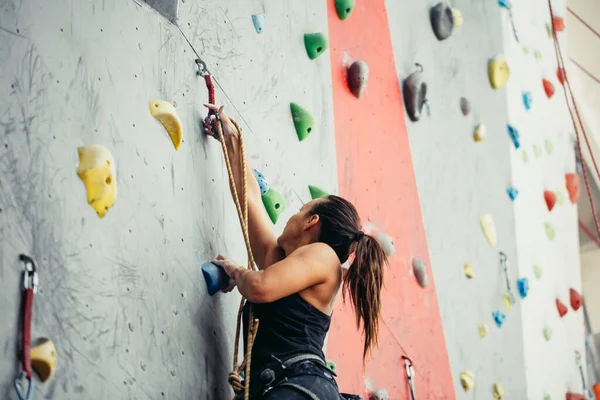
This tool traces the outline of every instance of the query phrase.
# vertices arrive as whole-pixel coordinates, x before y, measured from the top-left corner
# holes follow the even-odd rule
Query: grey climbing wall
[[[199,126],[207,93],[203,80],[196,76],[195,55],[186,37],[209,67],[217,82],[217,99],[242,126],[252,166],[260,170],[287,199],[287,209],[274,229],[280,232],[287,217],[309,198],[308,183],[335,192],[337,187],[328,56],[311,62],[304,52],[302,34],[307,31],[326,31],[326,5],[322,2],[264,1],[180,1],[176,26],[168,21],[175,4],[137,1],[9,0],[0,2],[0,298],[1,310],[0,399],[17,399],[12,384],[18,371],[16,351],[22,265],[18,260],[19,253],[31,254],[40,264],[40,290],[35,300],[33,337],[49,336],[57,346],[58,366],[52,380],[36,387],[36,399],[227,399],[232,395],[226,379],[231,367],[238,294],[208,296],[198,265],[221,252],[244,264],[245,251],[219,144],[202,136]],[[101,144],[111,151],[117,164],[118,200],[102,220],[87,203],[84,186],[76,174],[78,145]],[[175,104],[184,128],[183,145],[176,152],[163,127],[149,113],[148,100],[164,99]],[[311,136],[299,144],[289,113],[289,103],[293,101],[308,107],[318,123]],[[258,35],[252,24],[251,14],[266,13],[264,31]]]
[[[457,399],[479,399],[492,398],[492,384],[497,381],[504,389],[504,399],[527,399],[520,306],[515,306],[507,313],[502,297],[507,289],[499,262],[498,250],[507,253],[514,291],[517,274],[514,211],[506,190],[512,180],[510,149],[511,144],[506,130],[508,101],[504,90],[495,91],[490,88],[487,72],[487,61],[503,51],[504,38],[497,1],[457,0],[451,4],[462,11],[465,23],[446,40],[438,42],[429,23],[429,9],[439,3],[435,1],[417,2],[388,1],[387,5],[397,69],[400,79],[404,79],[415,70],[414,62],[423,65],[431,107],[431,119],[424,115],[418,123],[407,122],[408,131],[427,237]],[[492,249],[483,235],[479,220],[482,214],[492,214],[496,225],[499,245]],[[475,377],[475,385],[468,393],[460,385],[460,373],[471,371]],[[473,142],[473,130],[478,123],[484,123],[488,129],[487,138],[481,142]],[[501,329],[497,328],[491,314],[494,310],[504,311],[507,317]],[[461,114],[459,100],[463,96],[470,100],[472,111],[467,118]],[[473,265],[474,279],[466,279],[463,267],[466,262]],[[477,325],[485,323],[489,328],[487,337],[480,339]]]

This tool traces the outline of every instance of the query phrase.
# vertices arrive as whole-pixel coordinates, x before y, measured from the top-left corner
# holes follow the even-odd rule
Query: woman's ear
[[[305,230],[311,229],[314,226],[318,225],[320,219],[319,215],[313,214],[309,216],[305,223]]]

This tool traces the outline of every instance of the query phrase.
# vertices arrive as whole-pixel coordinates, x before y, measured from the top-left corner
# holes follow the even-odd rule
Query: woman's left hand
[[[223,255],[219,254],[215,260],[211,262],[223,268],[226,273],[230,278],[230,281],[228,286],[222,289],[222,291],[227,293],[232,291],[236,287],[236,283],[232,276],[235,270],[241,267],[237,265],[227,257]]]

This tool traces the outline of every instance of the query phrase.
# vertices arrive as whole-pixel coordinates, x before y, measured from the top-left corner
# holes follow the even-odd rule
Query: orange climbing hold
[[[555,92],[555,89],[553,83],[546,79],[543,79],[543,84],[544,90],[546,94],[549,99],[552,98]]]
[[[577,203],[579,196],[579,176],[575,173],[566,173],[565,176],[566,184],[566,188],[568,192],[570,201],[573,204]]]
[[[566,395],[566,400],[587,400],[587,398],[585,395],[569,392]]]
[[[560,17],[554,17],[553,20],[553,27],[555,32],[561,32],[565,30],[564,18]]]
[[[552,210],[556,204],[557,198],[555,193],[551,191],[544,191],[544,197],[547,207],[549,211],[553,211]]]
[[[559,299],[557,297],[556,302],[556,304],[559,315],[561,318],[565,316],[563,315],[566,315],[568,311],[568,309],[564,303]]]
[[[560,84],[563,85],[564,85],[566,78],[566,70],[563,68],[559,67],[557,70],[557,78]]]
[[[574,311],[577,311],[581,306],[583,302],[583,300],[581,294],[577,291],[571,287],[570,292],[570,304]]]

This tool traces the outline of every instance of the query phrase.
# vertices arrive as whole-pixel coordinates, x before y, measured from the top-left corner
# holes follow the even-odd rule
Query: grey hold
[[[413,261],[413,271],[416,279],[420,286],[424,288],[428,285],[428,280],[425,262],[421,259],[416,257]]]
[[[368,81],[369,75],[369,67],[365,62],[361,60],[357,60],[349,67],[347,72],[348,76],[348,82],[349,88],[351,92],[355,97],[360,98],[365,90]]]
[[[460,107],[461,111],[464,116],[468,116],[470,114],[471,110],[471,103],[466,98],[462,97],[461,96],[460,103]]]
[[[369,400],[389,400],[389,395],[386,389],[378,389],[378,390],[369,395]]]
[[[403,87],[405,106],[410,119],[414,122],[417,122],[420,118],[422,114],[422,110],[426,100],[427,90],[427,85],[423,80],[422,72],[423,70],[420,64],[416,64],[419,69],[410,75],[404,82]]]
[[[454,16],[452,8],[444,2],[442,2],[430,9],[430,18],[433,30],[435,35],[437,39],[441,41],[446,39],[451,36],[454,28]]]

